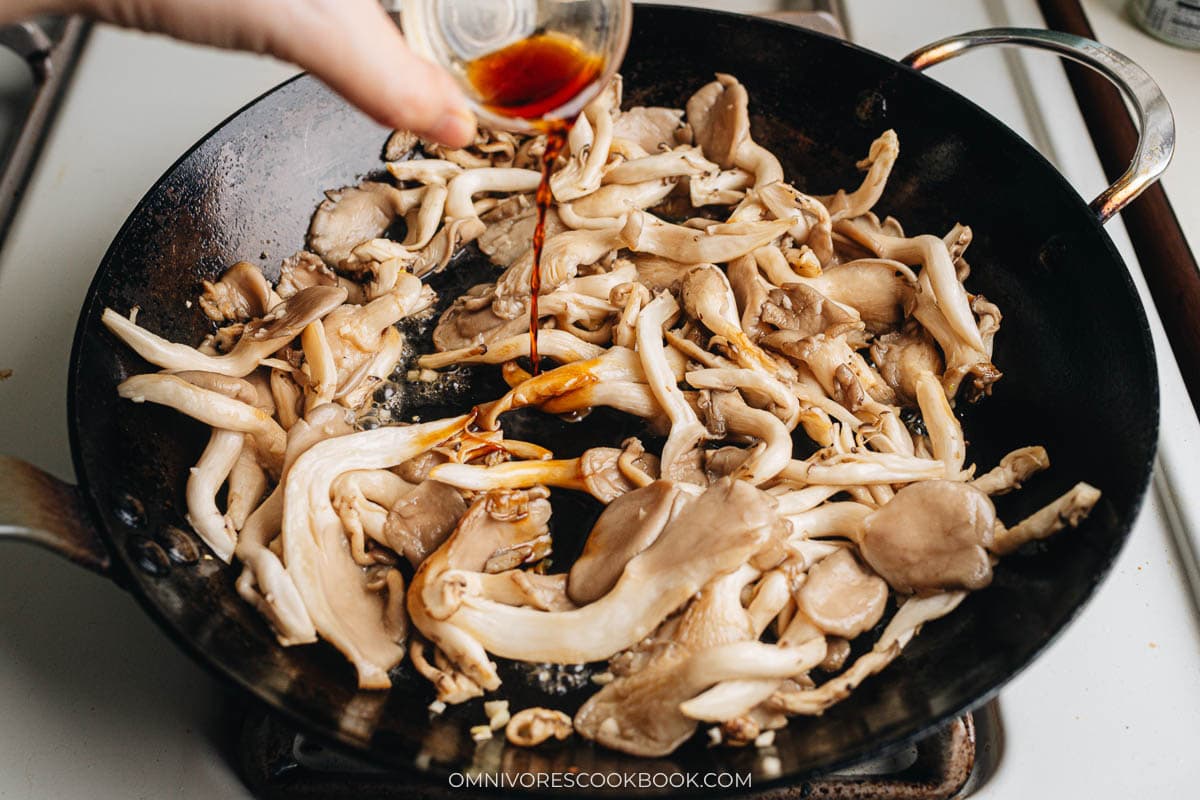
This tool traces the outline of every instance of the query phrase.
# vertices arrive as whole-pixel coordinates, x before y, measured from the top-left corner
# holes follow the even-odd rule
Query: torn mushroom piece
[[[243,321],[263,315],[281,299],[266,280],[258,267],[242,260],[235,264],[223,273],[217,282],[203,281],[204,290],[199,299],[200,307],[209,318],[218,323]]]
[[[544,488],[530,491],[498,490],[481,495],[466,512],[451,535],[432,553],[423,560],[410,586],[407,602],[412,623],[452,661],[456,668],[484,689],[493,690],[499,686],[499,677],[484,645],[453,622],[469,587],[468,574],[487,571],[488,564],[511,568],[522,561],[548,554],[550,508]]]
[[[537,707],[524,709],[511,716],[504,728],[506,739],[512,744],[523,747],[534,747],[552,738],[560,741],[569,738],[573,732],[572,719],[561,711]]]
[[[581,663],[607,658],[641,640],[710,579],[731,570],[771,546],[783,523],[773,510],[773,499],[743,482],[722,479],[693,501],[672,521],[652,545],[629,561],[613,589],[595,602],[573,611],[545,612],[510,607],[466,593],[456,597],[444,621],[491,654],[534,662]],[[422,593],[424,604],[442,595],[440,591]],[[414,597],[410,592],[410,611],[415,621],[424,609],[413,609]]]
[[[848,549],[841,549],[822,560],[808,572],[807,579],[796,596],[797,608],[823,632],[851,640],[875,626],[881,620],[888,598],[888,584],[863,566]]]

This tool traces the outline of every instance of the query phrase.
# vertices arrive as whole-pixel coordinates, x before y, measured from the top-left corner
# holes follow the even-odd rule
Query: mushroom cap
[[[610,503],[637,487],[621,472],[618,461],[623,453],[622,449],[606,447],[597,447],[586,450],[580,458],[579,467],[580,476],[590,494],[606,503]]]
[[[449,536],[467,509],[467,505],[458,491],[452,487],[435,480],[423,480],[419,485],[400,498],[390,509],[384,528],[384,534],[392,548],[406,557],[413,566],[417,566]]]
[[[748,94],[744,86],[731,76],[719,74],[717,80],[704,86],[689,99],[686,108],[686,115],[695,137],[695,143],[701,147],[706,157],[726,170],[734,166],[739,146],[749,138]]]
[[[969,484],[954,481],[930,480],[909,485],[902,489],[887,503],[864,520],[864,529],[859,545],[866,562],[895,589],[909,594],[924,589],[979,589],[991,583],[992,571],[987,549],[992,543],[996,519],[995,510],[988,496]]]
[[[944,361],[933,340],[923,330],[890,333],[879,337],[871,345],[871,356],[884,380],[897,394],[898,398],[908,405],[916,406],[917,381],[925,372],[940,376],[945,368]]]
[[[863,567],[848,549],[842,549],[823,559],[808,572],[808,578],[796,596],[796,602],[801,611],[824,632],[848,639],[852,639],[877,624],[882,617],[889,593],[888,585],[884,580]]]
[[[650,546],[658,537],[678,508],[688,497],[671,481],[658,480],[645,487],[623,494],[611,502],[594,524],[583,551],[570,570],[567,585],[567,594],[575,603],[584,604],[599,599],[615,586],[629,560]]]

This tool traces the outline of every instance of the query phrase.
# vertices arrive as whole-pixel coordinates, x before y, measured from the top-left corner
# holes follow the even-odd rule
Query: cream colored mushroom
[[[425,189],[402,190],[388,184],[368,181],[354,187],[349,187],[325,193],[327,197],[313,216],[308,235],[309,247],[328,263],[337,266],[349,258],[351,249],[363,241],[380,237],[395,218],[405,215],[420,202]]]
[[[663,328],[678,314],[679,306],[670,294],[662,293],[643,308],[638,319],[636,339],[643,372],[655,398],[671,422],[670,432],[662,452],[662,473],[664,477],[673,477],[682,459],[699,445],[707,437],[707,431],[677,385],[668,363],[663,344]]]
[[[770,497],[741,482],[723,479],[690,503],[668,526],[652,545],[629,562],[614,588],[597,601],[572,612],[543,612],[510,607],[465,595],[445,620],[490,652],[506,658],[561,663],[580,663],[606,658],[642,639],[709,580],[746,562],[769,543],[780,525]]]
[[[282,540],[285,561],[319,634],[337,647],[355,665],[361,688],[386,688],[390,683],[387,672],[404,654],[385,627],[382,600],[365,587],[365,577],[345,549],[341,524],[330,502],[330,485],[339,473],[359,469],[380,469],[397,464],[433,447],[463,429],[470,417],[460,417],[404,427],[384,428],[334,438],[316,444],[297,459],[290,472],[285,487]]]
[[[261,316],[281,300],[264,277],[258,267],[242,260],[227,269],[217,282],[203,281],[203,292],[199,299],[199,306],[209,318],[218,323],[242,321]]]
[[[223,356],[206,355],[191,347],[170,342],[149,332],[111,309],[104,309],[102,323],[127,345],[150,363],[171,371],[195,370],[237,377],[246,376],[280,348],[299,335],[305,326],[322,317],[345,300],[346,292],[337,287],[315,286],[296,294],[276,306],[265,316],[248,324],[233,351]]]
[[[1066,527],[1077,527],[1100,499],[1102,493],[1092,485],[1080,482],[1054,501],[1011,528],[996,530],[994,541],[988,545],[992,551],[1000,555],[1010,554],[1028,542],[1044,538]]]

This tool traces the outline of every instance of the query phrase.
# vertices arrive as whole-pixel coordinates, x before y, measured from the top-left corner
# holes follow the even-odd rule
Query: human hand
[[[379,122],[393,128],[410,130],[452,147],[465,146],[474,138],[476,122],[456,84],[443,70],[414,54],[377,0],[15,0],[16,12],[79,12],[125,27],[157,32],[198,43],[273,55],[306,69]],[[0,15],[8,18],[14,7]]]

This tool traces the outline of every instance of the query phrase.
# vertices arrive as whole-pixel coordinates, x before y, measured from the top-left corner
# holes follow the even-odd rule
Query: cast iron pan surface
[[[820,718],[798,718],[775,739],[783,780],[792,781],[881,752],[984,700],[1033,659],[1074,616],[1105,575],[1134,522],[1150,474],[1158,426],[1157,377],[1146,319],[1121,259],[1083,201],[1047,162],[996,119],[931,79],[852,45],[776,23],[686,9],[640,8],[624,69],[627,104],[680,105],[717,71],[734,73],[750,90],[754,138],[780,156],[790,180],[815,195],[858,184],[854,163],[888,126],[898,131],[902,153],[877,211],[898,217],[910,232],[944,233],[959,219],[974,228],[969,288],[997,303],[1005,314],[993,360],[1006,373],[991,397],[964,412],[970,459],[986,470],[1014,447],[1041,442],[1051,454],[1053,468],[998,504],[1002,519],[1014,522],[1083,479],[1103,489],[1103,499],[1083,526],[1004,559],[990,588],[973,594],[951,616],[928,625],[897,661]],[[130,590],[169,634],[196,658],[327,741],[348,745],[381,763],[408,769],[421,749],[432,753],[434,772],[470,766],[475,749],[466,729],[484,720],[478,701],[430,719],[430,686],[407,666],[397,668],[391,692],[358,693],[351,667],[328,644],[282,649],[259,615],[234,592],[235,570],[208,556],[193,567],[158,563],[147,546],[172,525],[184,530],[184,480],[206,442],[207,430],[171,410],[119,400],[116,383],[151,368],[102,329],[101,309],[140,307],[139,324],[174,341],[197,343],[212,327],[194,303],[201,284],[237,260],[257,262],[274,279],[280,260],[303,246],[307,223],[323,192],[381,172],[381,148],[388,134],[307,76],[278,87],[228,120],[173,166],[132,213],[98,271],[79,323],[71,372],[71,434],[78,475],[94,517]],[[745,771],[754,767],[755,749],[707,748],[700,737],[658,762],[634,760],[576,739],[530,751],[508,748],[496,770]],[[546,419],[514,433],[537,438],[565,457],[638,430],[617,414],[595,414],[583,425]],[[599,508],[589,501],[556,490],[554,532],[559,564],[569,563]],[[498,395],[494,369],[454,396],[407,396],[405,412],[431,419]],[[542,703],[573,711],[595,686],[546,697],[521,670],[508,665],[502,692],[517,708]],[[446,303],[461,289],[496,273],[477,253],[466,253],[432,281]],[[580,677],[566,668],[555,679],[569,689]]]

